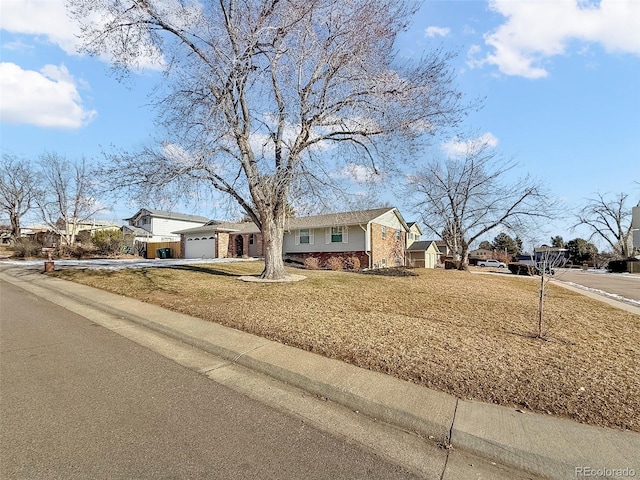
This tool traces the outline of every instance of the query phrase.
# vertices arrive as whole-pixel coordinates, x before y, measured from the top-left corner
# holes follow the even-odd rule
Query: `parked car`
[[[476,266],[483,267],[505,268],[506,268],[506,264],[497,260],[493,259],[489,259],[487,260],[479,261]]]

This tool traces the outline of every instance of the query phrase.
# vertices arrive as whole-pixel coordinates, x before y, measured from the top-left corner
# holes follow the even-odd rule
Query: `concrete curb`
[[[603,469],[632,469],[640,476],[640,434],[590,426],[555,417],[530,413],[520,413],[513,409],[495,405],[463,400],[376,372],[370,371],[226,327],[82,285],[33,273],[21,274],[22,278],[0,272],[0,278],[67,308],[93,308],[131,321],[237,364],[345,406],[360,413],[453,447],[469,451],[487,459],[548,478],[575,478],[579,468]]]

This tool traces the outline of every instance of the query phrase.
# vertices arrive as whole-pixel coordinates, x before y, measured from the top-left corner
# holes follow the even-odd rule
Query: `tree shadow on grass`
[[[249,274],[243,273],[231,273],[223,270],[219,270],[214,268],[208,268],[192,265],[172,265],[170,266],[154,267],[157,268],[180,270],[201,273],[218,276],[238,277]]]
[[[576,345],[576,342],[570,340],[553,334],[548,333],[542,336],[538,336],[534,331],[526,331],[506,330],[502,330],[508,334],[517,336],[536,341],[554,343],[558,343],[568,345]]]

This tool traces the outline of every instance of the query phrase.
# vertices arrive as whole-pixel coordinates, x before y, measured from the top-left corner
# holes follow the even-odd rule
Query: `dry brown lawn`
[[[303,273],[309,278],[294,284],[262,284],[239,282],[236,276],[259,273],[263,267],[259,261],[202,266],[109,271],[68,269],[54,273],[58,276],[175,310],[366,368],[383,372],[457,396],[571,418],[583,423],[640,431],[640,317],[550,284],[545,302],[545,318],[549,323],[549,339],[535,339],[539,284],[531,279],[501,274],[474,274],[459,271],[417,270],[418,277],[375,276],[341,272],[291,270],[291,273]]]

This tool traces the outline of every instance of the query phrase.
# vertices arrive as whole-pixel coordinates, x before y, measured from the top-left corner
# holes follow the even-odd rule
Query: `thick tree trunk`
[[[10,213],[11,232],[11,236],[14,241],[15,241],[19,240],[20,236],[20,220],[19,216],[14,214],[15,213]]]
[[[283,254],[284,215],[263,215],[261,212],[262,230],[264,249],[265,267],[260,278],[271,280],[283,280],[287,275],[284,267]],[[275,217],[283,217],[281,218],[273,218]]]
[[[461,246],[460,262],[459,266],[459,270],[468,270],[469,268],[469,247],[467,243],[463,242]]]

